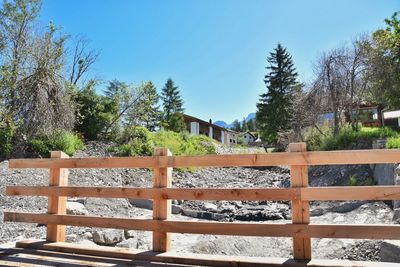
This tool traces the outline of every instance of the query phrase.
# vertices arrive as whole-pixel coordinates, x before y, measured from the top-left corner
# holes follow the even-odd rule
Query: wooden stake
[[[66,207],[67,197],[53,196],[48,197],[48,214],[66,215]],[[50,168],[49,185],[52,186],[64,186],[68,185],[68,169],[58,168]],[[49,224],[47,226],[47,242],[65,242],[65,225]],[[68,155],[61,151],[51,151],[51,158],[69,158]]]
[[[172,185],[171,177],[172,179],[172,168],[154,168],[153,179],[153,188],[170,188]],[[153,199],[153,219],[158,220],[166,220],[170,219],[171,211],[171,200],[163,199]],[[162,252],[166,252],[170,250],[171,240],[170,233],[165,232],[153,231],[153,251]],[[171,152],[166,148],[155,148],[154,153],[155,156],[172,156]]]
[[[309,211],[310,209],[308,201],[294,200],[292,202],[292,221],[295,225],[296,223],[309,224],[310,222],[310,216]],[[293,254],[295,260],[311,260],[311,238],[295,237],[293,239]],[[290,169],[291,181],[291,187],[297,188],[302,187],[308,187],[308,167],[305,165],[291,165]],[[290,143],[289,146],[289,152],[306,152],[306,143]]]

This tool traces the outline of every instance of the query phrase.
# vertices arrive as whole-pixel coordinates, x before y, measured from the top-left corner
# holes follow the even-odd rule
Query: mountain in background
[[[214,124],[224,128],[231,128],[233,126],[233,122],[229,123],[229,124],[224,121],[220,120],[216,121],[215,120]],[[251,113],[247,115],[246,120],[247,121],[254,119],[255,119],[255,117],[256,113],[254,112],[255,113]],[[239,122],[242,122],[242,119],[238,119]]]

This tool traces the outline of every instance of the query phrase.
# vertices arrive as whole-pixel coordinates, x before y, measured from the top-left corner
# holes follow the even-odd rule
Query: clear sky
[[[256,110],[256,104],[260,94],[266,91],[263,81],[268,53],[280,42],[285,46],[292,55],[302,82],[309,82],[313,74],[313,62],[321,52],[343,44],[362,33],[369,33],[384,25],[384,20],[400,9],[400,0],[334,0],[330,1],[312,0],[261,1],[251,0],[234,1],[214,0],[144,0],[140,1],[124,0],[44,0],[40,22],[46,24],[51,20],[69,34],[83,34],[90,39],[93,48],[101,50],[100,60],[96,63],[94,74],[105,81],[116,79],[130,83],[138,84],[142,81],[152,80],[160,91],[167,79],[171,77],[180,88],[185,104],[186,113],[203,119],[224,120],[228,122],[239,119]]]

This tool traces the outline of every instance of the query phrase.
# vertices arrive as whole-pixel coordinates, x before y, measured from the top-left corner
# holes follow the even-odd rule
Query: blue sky
[[[345,0],[325,1],[309,0],[265,1],[183,0],[146,1],[120,0],[44,0],[41,16],[41,22],[46,25],[51,20],[69,34],[84,34],[90,40],[93,48],[101,50],[100,60],[96,63],[93,74],[105,81],[115,79],[139,85],[141,81],[152,80],[160,91],[166,81],[170,76],[180,88],[185,104],[186,113],[203,119],[224,120],[228,122],[239,119],[256,110],[256,104],[260,94],[266,91],[263,80],[265,74],[266,58],[278,42],[282,43],[292,55],[301,82],[311,81],[313,74],[313,63],[321,52],[343,44],[362,33],[369,33],[384,25],[383,20],[400,9],[400,0]]]

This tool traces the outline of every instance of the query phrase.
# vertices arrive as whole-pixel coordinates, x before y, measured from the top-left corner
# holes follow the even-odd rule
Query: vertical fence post
[[[153,177],[153,188],[162,188],[171,187],[172,185],[171,176],[172,178],[172,168],[154,168]],[[153,199],[153,220],[166,220],[170,218],[171,210],[171,200],[161,199]],[[171,240],[170,233],[164,232],[158,232],[154,231],[153,234],[153,251],[161,252],[165,252],[170,250]],[[172,155],[168,148],[155,148],[154,153],[155,156],[170,156]]]
[[[309,211],[310,209],[308,201],[297,200],[293,200],[291,208],[292,210],[292,223],[309,224],[310,222],[310,216]],[[293,251],[294,259],[299,260],[311,260],[311,239],[307,237],[308,238],[297,237],[293,237]],[[291,165],[290,168],[291,183],[291,187],[308,187],[308,166],[304,165]],[[302,152],[306,151],[306,143],[290,143],[289,146],[289,152]]]
[[[60,168],[51,168],[49,175],[49,186],[64,186],[68,185],[68,169]],[[66,207],[67,197],[53,196],[48,196],[48,214],[66,214]],[[47,224],[47,242],[65,242],[65,225]],[[63,152],[59,151],[51,151],[51,158],[68,158],[69,156]]]

